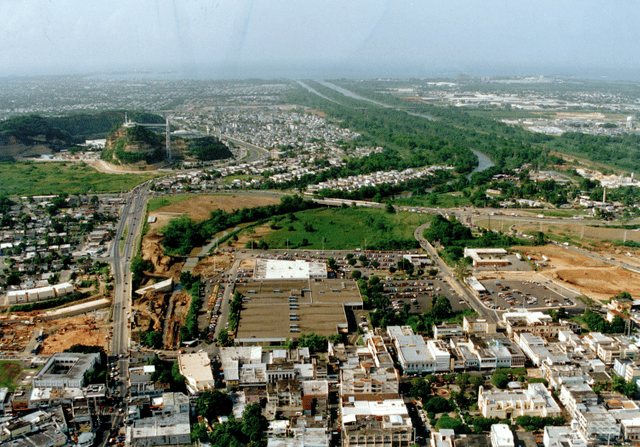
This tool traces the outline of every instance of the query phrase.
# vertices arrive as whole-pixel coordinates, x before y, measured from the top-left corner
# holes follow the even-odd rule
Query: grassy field
[[[462,196],[455,196],[448,194],[436,194],[433,198],[430,196],[424,196],[393,200],[393,204],[396,206],[409,206],[430,207],[451,208],[463,206],[470,206],[471,202],[470,198]]]
[[[181,194],[177,195],[171,195],[159,197],[155,197],[149,200],[147,204],[147,212],[152,212],[160,208],[177,203],[196,196],[195,194]]]
[[[22,370],[19,361],[10,361],[6,360],[4,361],[0,361],[0,387],[7,387],[12,392],[16,387],[14,384],[15,379],[19,376]]]
[[[406,247],[418,247],[413,235],[415,228],[426,221],[426,217],[415,213],[401,212],[390,214],[381,209],[361,208],[350,208],[329,208],[299,212],[295,214],[295,220],[284,217],[277,222],[272,220],[271,224],[275,224],[276,231],[265,236],[263,240],[267,243],[270,248],[293,249],[324,249],[329,250],[361,248],[365,249],[386,249],[396,243]],[[303,239],[307,240],[305,245]]]
[[[0,195],[5,194],[11,196],[26,196],[68,193],[69,194],[88,194],[127,191],[139,184],[156,177],[158,174],[146,174],[126,175],[101,173],[90,167],[80,163],[70,162],[6,162],[0,164]]]

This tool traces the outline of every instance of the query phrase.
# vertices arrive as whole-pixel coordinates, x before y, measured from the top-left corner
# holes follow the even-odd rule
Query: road
[[[126,200],[111,248],[110,259],[115,281],[115,290],[112,315],[113,323],[113,328],[111,344],[111,355],[118,357],[117,363],[120,373],[113,390],[116,396],[124,397],[127,393],[128,355],[128,350],[130,346],[130,326],[132,283],[132,276],[130,265],[136,246],[136,242],[142,228],[146,210],[146,204],[149,192],[149,183],[137,186],[126,196]]]
[[[414,236],[424,250],[430,255],[434,262],[434,266],[441,272],[444,273],[444,279],[452,285],[456,291],[474,310],[480,316],[491,320],[498,324],[499,318],[496,313],[485,307],[468,289],[465,284],[455,278],[453,273],[449,266],[439,257],[436,251],[427,241],[423,236],[423,232],[431,223],[425,223],[417,228],[414,233]]]

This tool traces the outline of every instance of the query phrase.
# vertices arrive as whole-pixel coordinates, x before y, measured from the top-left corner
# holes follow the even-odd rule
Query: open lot
[[[270,205],[279,204],[281,199],[270,196],[262,196],[257,194],[247,195],[238,194],[240,195],[186,195],[164,196],[156,197],[150,200],[148,206],[149,214],[153,216],[157,214],[162,215],[187,215],[194,221],[199,222],[208,219],[211,211],[221,209],[227,212],[244,208],[251,208]]]
[[[0,163],[0,189],[5,194],[11,196],[56,194],[81,194],[115,192],[131,189],[137,185],[158,176],[158,174],[125,175],[109,174],[98,172],[93,168],[82,163],[72,162],[27,162]]]
[[[273,222],[278,230],[264,237],[264,241],[272,248],[296,250],[315,249],[335,250],[359,248],[363,250],[400,248],[413,249],[419,245],[412,234],[418,226],[425,222],[427,218],[423,215],[408,212],[386,213],[383,209],[359,207],[334,208],[308,210],[296,213],[293,220],[288,217]]]
[[[455,291],[446,280],[438,278],[433,279],[385,281],[383,295],[392,300],[392,305],[401,309],[404,303],[408,303],[412,305],[411,313],[422,313],[431,309],[431,301],[434,296],[446,296],[449,300],[454,311],[460,311],[470,309],[467,304]],[[394,305],[393,301],[398,304]]]
[[[575,298],[576,294],[566,290],[553,284],[549,281],[521,280],[485,280],[481,282],[489,292],[485,297],[484,304],[490,307],[494,306],[498,310],[549,308],[556,308],[563,307],[566,309],[572,309],[574,308],[584,310],[584,304]]]

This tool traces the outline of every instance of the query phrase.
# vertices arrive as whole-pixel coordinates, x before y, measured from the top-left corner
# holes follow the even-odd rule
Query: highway
[[[130,344],[130,325],[132,286],[132,274],[130,268],[130,262],[136,248],[136,242],[141,231],[146,210],[146,203],[149,191],[148,184],[144,184],[136,187],[126,196],[120,220],[111,247],[110,259],[115,278],[115,292],[112,310],[113,328],[110,354],[118,358],[117,363],[120,373],[114,388],[114,393],[122,397],[126,395],[128,364],[128,351]]]

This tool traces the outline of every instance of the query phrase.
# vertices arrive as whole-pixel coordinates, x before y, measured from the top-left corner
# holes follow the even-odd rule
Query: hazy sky
[[[484,0],[339,0],[209,0],[1,0],[0,5],[0,75],[49,74],[128,70],[176,70],[192,75],[212,69],[219,74],[260,76],[262,70],[278,73],[290,70],[294,76],[323,67],[344,74],[351,70],[375,74],[390,71],[411,76],[433,71],[490,73],[526,69],[533,73],[553,69],[573,74],[582,70],[614,71],[639,69],[640,29],[636,1],[554,0]]]

